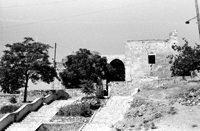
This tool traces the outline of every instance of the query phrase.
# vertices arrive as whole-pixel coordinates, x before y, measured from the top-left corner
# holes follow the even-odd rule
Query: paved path
[[[111,125],[123,119],[123,116],[126,111],[127,111],[130,106],[130,102],[132,101],[133,97],[129,96],[112,96],[108,101],[106,105],[98,112],[96,114],[93,119],[90,123],[86,124],[82,130],[83,131],[110,131],[111,129]]]
[[[37,112],[32,112],[20,122],[18,123],[14,123],[5,130],[8,131],[35,131],[42,123],[49,122],[53,116],[57,113],[59,108],[65,105],[68,105],[72,103],[79,98],[73,98],[75,99],[63,100],[57,100],[53,102],[49,105],[45,105],[40,108]]]

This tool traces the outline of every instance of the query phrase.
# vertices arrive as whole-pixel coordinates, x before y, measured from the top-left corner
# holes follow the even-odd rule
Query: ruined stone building
[[[119,55],[103,55],[107,57],[109,63],[116,59],[122,60],[120,61],[124,63],[125,71],[125,80],[127,81],[131,81],[135,79],[136,78],[141,78],[154,77],[160,79],[164,78],[168,78],[171,76],[169,60],[168,58],[167,60],[167,56],[175,53],[173,49],[172,50],[172,45],[177,44],[178,44],[178,42],[177,31],[172,31],[174,32],[171,32],[168,39],[158,39],[138,40],[128,40],[125,45],[125,54]]]

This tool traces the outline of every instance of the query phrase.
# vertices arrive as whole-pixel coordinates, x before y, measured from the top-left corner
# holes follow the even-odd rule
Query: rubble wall
[[[177,32],[175,31],[171,33],[170,34],[170,38],[165,40],[152,39],[150,40],[135,40],[127,41],[126,45],[125,46],[125,59],[126,81],[131,81],[136,78],[158,77],[158,79],[167,78],[171,76],[170,68],[169,59],[167,59],[167,56],[175,53],[175,52],[172,48],[173,43],[174,44],[178,44]],[[155,64],[149,64],[149,55],[154,55],[155,57]]]

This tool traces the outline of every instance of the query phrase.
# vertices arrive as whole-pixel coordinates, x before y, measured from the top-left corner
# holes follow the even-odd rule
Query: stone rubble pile
[[[196,105],[200,106],[200,88],[198,89],[192,89],[190,90],[186,93],[185,93],[178,95],[175,99],[177,100],[175,101],[183,105],[188,106],[196,106]]]

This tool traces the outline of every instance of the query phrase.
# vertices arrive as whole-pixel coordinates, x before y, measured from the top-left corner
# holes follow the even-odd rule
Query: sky
[[[199,36],[197,23],[196,19],[192,20],[189,25],[184,22],[196,16],[195,4],[195,0],[0,0],[0,56],[4,55],[1,50],[5,50],[5,44],[11,44],[17,42],[22,42],[24,37],[31,37],[36,41],[51,45],[53,47],[56,42],[57,44],[57,61],[62,61],[60,60],[71,53],[71,52],[79,50],[79,48],[84,48],[104,54],[124,54],[124,47],[127,40],[158,39],[169,39],[169,33],[174,30],[178,30],[179,44],[185,43],[181,38],[186,38],[190,44],[199,43]],[[50,57],[53,58],[54,49],[50,49]]]

